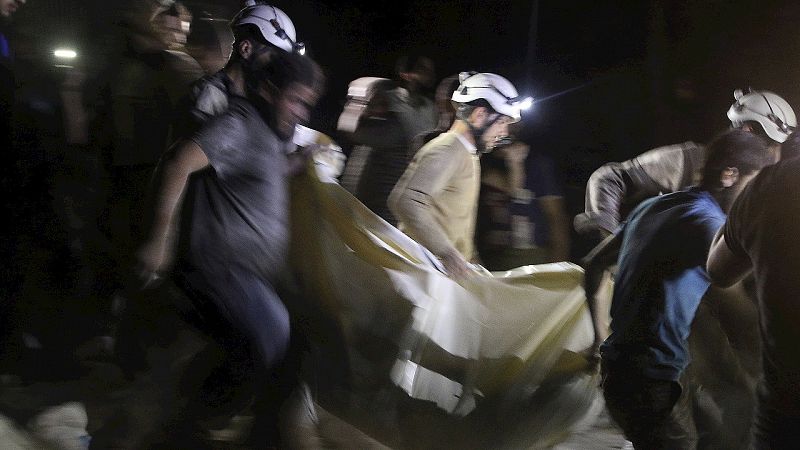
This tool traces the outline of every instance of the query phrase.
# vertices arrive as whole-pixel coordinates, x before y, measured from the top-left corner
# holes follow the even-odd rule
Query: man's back
[[[193,64],[197,64],[192,60],[178,56],[179,52],[164,52],[154,53],[132,53],[125,56],[114,70],[109,90],[110,116],[102,126],[114,126],[114,144],[111,151],[111,165],[116,166],[155,165],[162,153],[169,145],[175,137],[170,127],[176,117],[179,99],[189,92],[190,84],[200,73]]]
[[[796,418],[800,417],[800,393],[797,388],[800,381],[800,353],[796,348],[800,338],[800,311],[798,300],[800,296],[800,247],[800,224],[797,219],[800,215],[800,160],[793,159],[765,168],[738,198],[732,209],[725,230],[725,242],[735,254],[748,258],[752,262],[759,302],[762,338],[764,347],[764,376],[760,394],[763,412],[778,411]]]
[[[704,265],[714,235],[724,222],[726,216],[708,192],[696,188],[655,198],[642,203],[630,216],[622,231],[623,238],[612,306],[612,334],[603,346],[604,358],[615,360],[625,355],[648,376],[660,379],[676,380],[688,362],[687,339],[690,326],[699,302],[710,284]]]
[[[706,155],[704,146],[690,141],[652,149],[628,161],[608,163],[599,168],[591,175],[586,187],[585,212],[576,216],[574,222],[576,230],[581,233],[585,233],[601,229],[611,233],[641,201],[663,193],[669,193],[685,189],[699,182]]]
[[[436,127],[436,112],[432,101],[426,97],[419,94],[412,96],[404,88],[397,88],[392,91],[390,96],[391,102],[390,108],[395,114],[405,133],[404,142],[405,147],[408,148],[414,138],[419,134],[430,131]]]

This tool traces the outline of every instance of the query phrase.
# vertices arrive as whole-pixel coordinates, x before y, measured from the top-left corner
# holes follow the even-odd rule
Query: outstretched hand
[[[594,372],[599,367],[601,359],[599,348],[603,341],[595,341],[591,346],[584,350],[579,353],[586,359],[588,364],[587,370]]]
[[[440,256],[441,260],[448,275],[458,280],[468,277],[473,272],[468,262],[458,253],[456,252]]]

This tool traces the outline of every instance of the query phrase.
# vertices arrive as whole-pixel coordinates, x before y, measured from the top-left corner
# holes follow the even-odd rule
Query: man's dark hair
[[[800,132],[794,132],[781,144],[781,154],[780,158],[782,161],[796,158],[796,157],[800,156]]]
[[[412,72],[422,61],[429,60],[432,64],[432,60],[428,57],[424,55],[416,53],[404,55],[397,59],[395,67],[395,75],[399,78],[400,74],[406,72]]]
[[[247,75],[247,84],[250,89],[257,88],[260,82],[266,82],[277,91],[281,91],[293,83],[297,83],[311,88],[317,91],[321,91],[325,82],[325,77],[320,67],[311,58],[294,53],[279,52],[264,65],[249,71]]]
[[[206,13],[203,17],[194,20],[191,25],[191,31],[187,38],[187,47],[210,49],[230,50],[221,48],[221,44],[226,41],[230,42],[231,31],[230,32],[226,21],[219,19],[215,19]]]
[[[462,120],[466,121],[475,109],[479,107],[483,107],[489,110],[490,113],[497,113],[497,111],[491,106],[487,100],[481,98],[465,103],[458,104],[456,108],[456,118]]]
[[[758,170],[774,162],[774,156],[770,154],[766,141],[753,133],[739,129],[733,129],[723,133],[712,140],[706,150],[706,162],[703,172],[703,185],[712,186],[717,183],[723,170],[730,167],[736,167],[742,176]]]

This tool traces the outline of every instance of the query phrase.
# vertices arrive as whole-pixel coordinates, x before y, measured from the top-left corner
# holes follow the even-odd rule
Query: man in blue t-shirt
[[[702,183],[697,187],[644,201],[631,213],[627,223],[590,253],[585,260],[587,295],[595,322],[596,343],[602,357],[604,395],[609,412],[637,449],[671,449],[694,448],[697,437],[687,409],[688,404],[679,381],[689,362],[687,339],[696,310],[710,283],[705,267],[708,250],[718,229],[724,224],[726,212],[746,184],[763,167],[774,162],[761,138],[740,130],[732,130],[720,136],[709,147]],[[611,334],[604,341],[598,306],[594,297],[598,280],[609,260],[619,254],[611,312]]]

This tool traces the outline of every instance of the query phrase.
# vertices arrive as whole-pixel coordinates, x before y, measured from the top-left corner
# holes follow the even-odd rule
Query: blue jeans
[[[289,346],[290,330],[289,313],[270,282],[259,276],[235,266],[213,271],[196,269],[184,266],[176,270],[175,281],[189,296],[199,317],[198,327],[212,338],[219,346],[212,346],[195,357],[184,376],[184,389],[188,386],[190,401],[185,411],[198,419],[234,413],[246,405],[254,395],[258,404],[273,403],[263,400],[274,392],[276,380],[272,371],[283,359]]]

